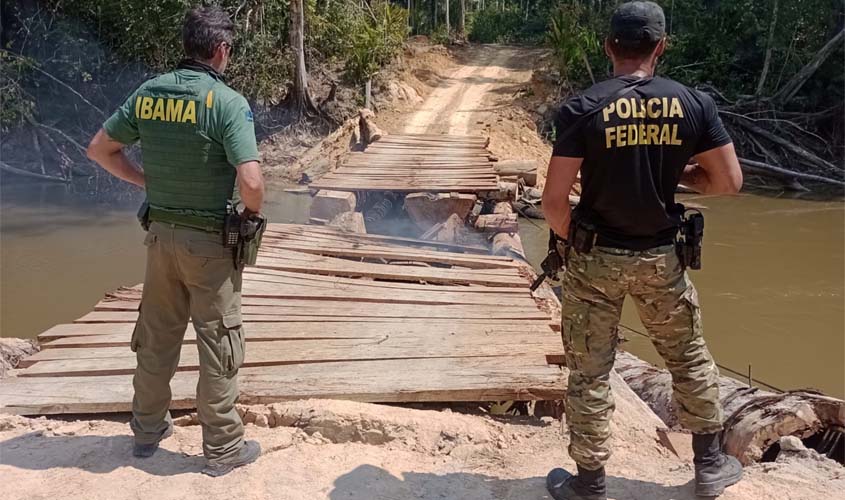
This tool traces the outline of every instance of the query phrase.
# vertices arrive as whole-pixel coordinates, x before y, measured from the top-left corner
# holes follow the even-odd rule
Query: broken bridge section
[[[419,135],[386,135],[368,145],[364,151],[351,153],[340,167],[310,184],[311,188],[345,191],[438,192],[475,193],[499,190],[498,177],[493,167],[496,158],[486,149],[490,139],[484,137],[417,134]]]
[[[533,273],[523,264],[507,257],[489,255],[489,249],[416,239],[352,233],[329,227],[272,223],[266,232],[257,265],[244,271],[243,314],[247,340],[247,360],[240,372],[241,403],[261,403],[310,398],[329,398],[373,402],[561,400],[565,389],[565,369],[547,362],[561,358],[562,346],[547,309],[528,290]],[[129,347],[142,289],[141,285],[112,292],[89,313],[73,323],[55,326],[39,336],[43,351],[23,361],[23,369],[0,383],[0,412],[24,414],[89,413],[130,411],[135,358]],[[188,326],[178,370],[172,382],[173,408],[194,408],[198,368],[195,331]]]

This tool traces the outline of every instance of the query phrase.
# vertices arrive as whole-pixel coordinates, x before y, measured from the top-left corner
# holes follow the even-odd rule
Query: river
[[[706,339],[719,364],[745,374],[751,364],[754,378],[781,389],[813,387],[835,396],[845,397],[845,207],[841,201],[813,201],[745,195],[734,197],[684,197],[703,206],[707,221],[703,270],[690,273],[701,296]],[[143,234],[134,217],[142,196],[138,193],[104,199],[81,187],[22,182],[6,178],[0,188],[0,336],[31,338],[55,324],[69,322],[89,311],[108,289],[142,282],[144,270]],[[269,186],[266,213],[275,222],[306,222],[309,197],[285,192],[282,186]],[[529,259],[536,266],[545,254],[547,231],[542,221],[520,220],[521,232]],[[659,359],[646,339],[634,335],[623,347],[653,362]],[[636,330],[643,331],[632,304],[626,303],[622,323]]]

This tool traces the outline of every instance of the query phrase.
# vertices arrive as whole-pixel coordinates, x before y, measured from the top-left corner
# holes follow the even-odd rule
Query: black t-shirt
[[[586,119],[586,123],[570,134],[564,134],[581,116],[626,85],[639,78],[635,76],[621,76],[594,85],[581,95],[569,99],[560,109],[556,124],[559,140],[553,149],[553,156],[584,158],[581,170],[582,195],[576,214],[596,226],[599,233],[598,244],[618,248],[641,250],[672,243],[680,217],[674,210],[674,194],[685,166],[691,156],[732,142],[718,115],[715,102],[707,95],[666,78],[654,77],[614,100],[599,112]]]

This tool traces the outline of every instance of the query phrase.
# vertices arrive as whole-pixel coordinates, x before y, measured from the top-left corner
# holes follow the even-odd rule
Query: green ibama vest
[[[220,231],[229,201],[234,197],[236,170],[228,161],[223,145],[211,139],[207,131],[215,125],[211,123],[211,110],[214,104],[214,88],[219,82],[212,77],[206,74],[195,81],[182,84],[151,82],[136,94],[135,109],[139,134],[142,138],[142,155],[147,197],[150,207],[150,220],[169,223],[211,231]]]

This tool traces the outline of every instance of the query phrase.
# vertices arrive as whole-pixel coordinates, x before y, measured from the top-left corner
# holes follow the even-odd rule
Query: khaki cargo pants
[[[195,329],[199,363],[199,381],[197,387],[197,413],[202,427],[204,456],[211,461],[224,461],[238,454],[243,443],[243,423],[235,408],[238,395],[237,373],[244,359],[245,346],[241,318],[241,273],[234,267],[231,250],[222,246],[222,235],[153,222],[146,237],[147,255],[146,275],[139,316],[132,338],[132,350],[136,352],[137,364],[134,379],[133,417],[130,424],[138,443],[148,444],[156,441],[172,423],[168,409],[171,402],[170,381],[176,370],[189,317]]]
[[[571,253],[568,267],[563,279],[562,316],[562,333],[569,375],[566,403],[566,414],[570,437],[569,454],[576,463],[589,470],[595,470],[603,466],[609,458],[610,420],[615,407],[608,376],[613,366],[618,339],[618,328],[625,295],[632,296],[642,321],[656,349],[663,359],[673,378],[674,398],[682,425],[696,433],[719,432],[722,427],[722,412],[717,381],[719,373],[702,336],[701,316],[696,290],[681,267],[673,246],[664,246],[645,251],[633,251],[596,247],[588,254]]]

